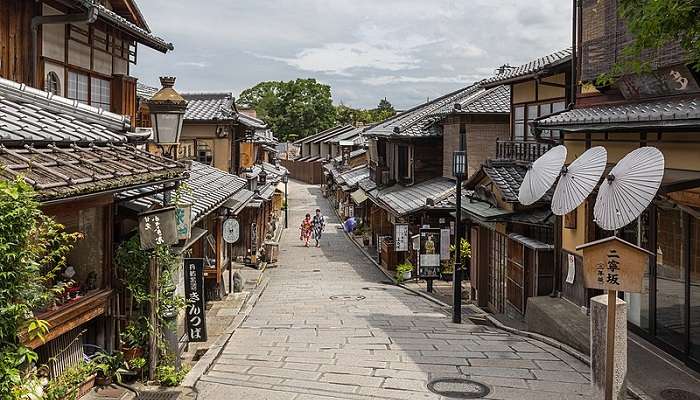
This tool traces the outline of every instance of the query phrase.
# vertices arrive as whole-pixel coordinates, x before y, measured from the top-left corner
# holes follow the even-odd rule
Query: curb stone
[[[221,353],[230,340],[234,332],[243,323],[263,292],[269,283],[269,279],[265,278],[252,294],[247,297],[238,314],[234,319],[231,324],[227,327],[204,355],[193,367],[188,373],[181,384],[181,387],[196,391],[196,385],[202,376],[207,373],[213,364],[218,358]]]

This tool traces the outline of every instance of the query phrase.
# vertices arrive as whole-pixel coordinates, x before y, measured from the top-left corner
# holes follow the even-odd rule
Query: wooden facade
[[[0,0],[0,77],[18,82],[32,85],[34,80],[32,73],[32,43],[31,20],[39,11],[40,3],[22,0]]]

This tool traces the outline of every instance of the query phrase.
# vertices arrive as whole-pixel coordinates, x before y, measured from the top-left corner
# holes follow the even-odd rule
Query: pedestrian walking
[[[321,214],[321,210],[317,208],[314,216],[312,221],[313,229],[313,237],[315,241],[315,246],[318,247],[320,246],[320,240],[323,232],[325,228],[325,217]]]
[[[304,242],[305,247],[308,247],[308,243],[311,237],[313,228],[313,222],[311,218],[311,215],[307,213],[300,226],[300,240]]]

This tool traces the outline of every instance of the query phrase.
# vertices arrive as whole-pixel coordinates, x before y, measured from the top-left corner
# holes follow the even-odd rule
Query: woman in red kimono
[[[311,237],[313,226],[313,222],[311,218],[310,214],[306,214],[305,218],[302,222],[300,228],[301,233],[300,234],[300,240],[304,241],[305,247],[308,247],[308,243]]]

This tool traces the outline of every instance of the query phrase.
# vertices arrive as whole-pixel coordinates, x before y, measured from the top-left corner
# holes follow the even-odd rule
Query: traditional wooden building
[[[131,0],[41,1],[1,0],[0,5],[0,67],[0,77],[46,90],[47,92],[112,112],[130,117],[131,123],[136,123],[136,78],[131,75],[131,65],[137,63],[138,43],[164,53],[174,48],[171,44],[152,34],[135,1]]]
[[[700,364],[700,226],[700,143],[696,134],[700,129],[700,82],[697,73],[688,69],[684,53],[677,43],[644,54],[652,70],[646,73],[620,76],[611,86],[596,86],[596,79],[620,60],[621,49],[632,39],[618,15],[616,0],[582,1],[582,21],[577,48],[576,80],[583,84],[576,91],[576,104],[574,108],[533,122],[533,131],[543,138],[548,138],[547,132],[561,132],[559,139],[567,148],[569,163],[591,146],[605,146],[609,164],[613,165],[629,152],[643,146],[654,146],[663,152],[666,168],[660,190],[651,206],[637,219],[619,231],[618,235],[650,251],[649,264],[644,277],[644,291],[640,293],[626,293],[622,295],[628,303],[628,327],[696,369]],[[595,199],[593,194],[587,201],[570,214],[557,232],[562,248],[558,286],[563,297],[577,305],[587,307],[589,298],[595,293],[582,287],[581,253],[576,250],[577,245],[613,234],[597,227],[592,215]],[[565,279],[570,263],[575,270],[575,279],[569,284]]]
[[[385,246],[379,238],[384,238],[384,242],[391,242],[394,232],[393,225],[397,223],[409,223],[411,235],[416,235],[421,227],[449,228],[454,236],[454,220],[448,207],[438,205],[453,194],[456,184],[452,175],[452,152],[458,148],[461,139],[469,153],[468,166],[470,172],[476,171],[485,159],[495,156],[497,138],[508,135],[508,113],[509,96],[508,87],[502,86],[486,89],[479,84],[475,84],[416,107],[367,129],[364,134],[368,139],[370,179],[375,187],[364,194],[374,203],[369,209],[368,221],[373,234],[372,243],[387,250],[387,255],[381,255],[392,262],[384,262],[391,268],[409,254],[392,255],[392,246]],[[361,183],[360,187],[373,186]]]
[[[527,298],[553,293],[555,286],[554,267],[556,258],[555,219],[549,210],[548,197],[529,207],[523,207],[518,203],[517,196],[520,185],[529,165],[552,146],[552,140],[556,140],[556,132],[548,132],[550,141],[544,142],[528,126],[534,119],[564,110],[570,99],[568,86],[571,63],[571,50],[563,50],[516,67],[505,66],[500,68],[497,75],[482,81],[482,87],[489,91],[498,90],[508,94],[504,105],[505,123],[497,127],[501,129],[497,136],[492,134],[485,146],[488,151],[475,155],[470,151],[478,152],[477,143],[467,141],[470,176],[466,184],[467,193],[462,202],[463,217],[467,223],[466,235],[472,245],[472,255],[470,261],[470,273],[472,296],[480,306],[486,307],[495,313],[506,313],[520,318],[526,313]],[[480,140],[478,134],[490,130],[475,126],[476,140]],[[468,125],[464,130],[471,137]]]
[[[42,362],[47,362],[52,376],[60,374],[63,369],[83,359],[83,345],[95,345],[108,350],[115,349],[118,310],[114,296],[113,238],[116,204],[114,194],[147,186],[172,187],[185,177],[186,165],[153,155],[129,144],[130,117],[115,114],[0,78],[0,100],[2,107],[0,114],[0,177],[5,180],[21,177],[36,190],[44,212],[53,217],[70,232],[80,232],[84,237],[68,256],[66,265],[56,278],[73,282],[56,304],[38,312],[37,317],[47,321],[51,327],[45,343],[37,340],[27,344],[38,349]]]

